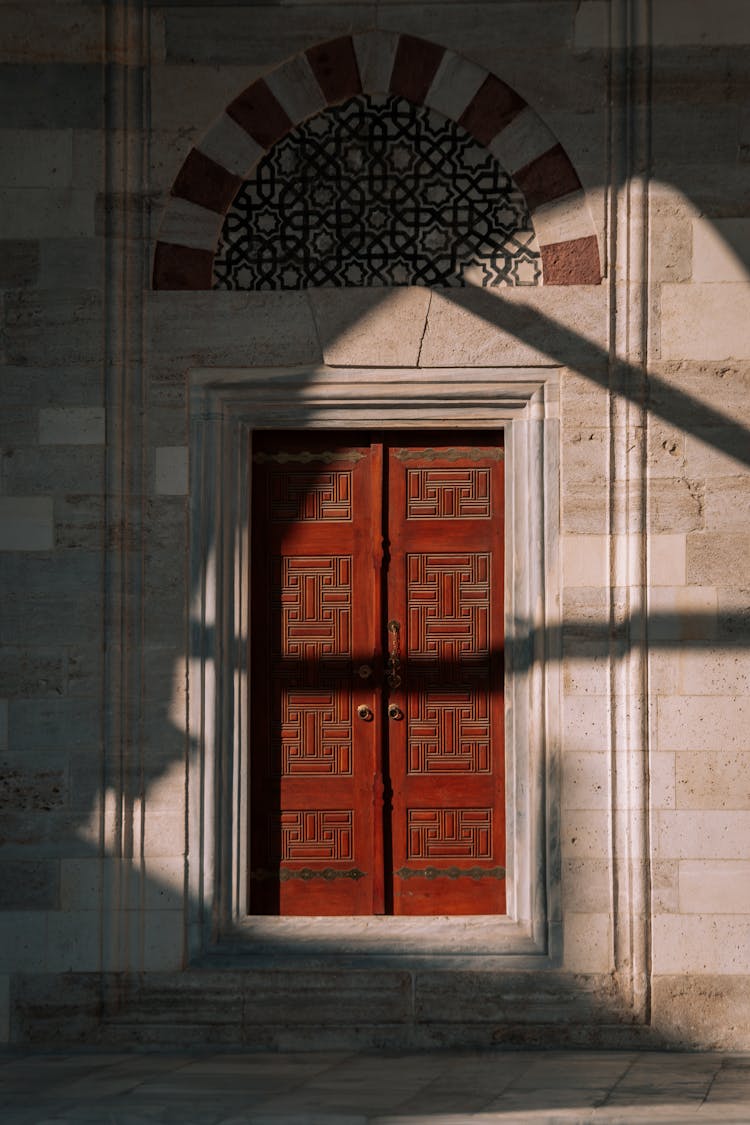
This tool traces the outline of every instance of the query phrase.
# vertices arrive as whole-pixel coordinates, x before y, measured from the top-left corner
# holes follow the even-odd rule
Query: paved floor
[[[0,1122],[4,1125],[39,1125],[86,1122],[101,1125],[152,1125],[157,1122],[215,1125],[460,1125],[464,1123],[514,1123],[630,1122],[750,1122],[750,1056],[646,1052],[520,1051],[417,1053],[139,1053],[29,1052],[0,1055]]]

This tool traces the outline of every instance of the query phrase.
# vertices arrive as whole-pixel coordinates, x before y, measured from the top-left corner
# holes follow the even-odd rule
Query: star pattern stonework
[[[239,191],[225,219],[214,263],[214,288],[238,290],[264,290],[397,285],[466,286],[538,285],[541,281],[540,255],[523,195],[492,154],[455,123],[436,112],[393,96],[358,96],[303,123],[273,147]]]

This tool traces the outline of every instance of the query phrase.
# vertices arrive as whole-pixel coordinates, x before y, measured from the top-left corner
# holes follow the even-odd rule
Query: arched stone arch
[[[269,149],[299,123],[358,94],[394,94],[437,111],[455,121],[491,151],[524,193],[541,251],[544,285],[600,284],[602,274],[598,243],[580,179],[562,145],[525,100],[491,72],[439,45],[420,38],[388,32],[371,32],[339,38],[310,48],[254,82],[236,98],[186,158],[174,182],[156,245],[153,275],[154,289],[204,290],[211,288],[214,255],[225,215],[245,178]]]

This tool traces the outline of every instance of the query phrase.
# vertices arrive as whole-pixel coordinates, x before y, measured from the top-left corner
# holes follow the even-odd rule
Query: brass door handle
[[[388,715],[389,719],[394,720],[399,720],[403,718],[403,712],[395,703],[391,703],[388,707]]]
[[[373,717],[373,713],[369,706],[362,704],[357,707],[357,712],[360,719],[367,721],[371,720]]]

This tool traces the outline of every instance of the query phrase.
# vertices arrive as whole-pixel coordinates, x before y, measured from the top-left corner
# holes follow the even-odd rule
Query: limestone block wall
[[[81,1038],[95,1039],[120,1019],[118,1034],[167,1039],[192,1020],[228,1041],[257,1038],[270,1010],[282,1013],[269,1041],[288,1041],[293,1023],[271,976],[202,977],[194,967],[199,860],[187,845],[198,816],[203,731],[193,729],[200,654],[216,622],[196,617],[200,591],[218,579],[190,548],[197,498],[191,495],[190,371],[197,368],[533,368],[559,385],[559,506],[547,512],[560,580],[549,594],[546,622],[561,690],[552,700],[548,826],[549,966],[524,976],[482,963],[443,979],[410,963],[380,982],[398,1001],[366,1021],[371,1042],[484,1041],[534,1036],[541,1023],[585,1042],[587,1021],[599,1024],[599,1042],[630,1035],[675,1044],[747,1047],[750,925],[750,619],[750,428],[748,27],[741,1],[527,0],[249,4],[36,2],[0,6],[0,310],[2,317],[0,531],[0,1039],[55,1039],[75,1016]],[[261,79],[302,119],[323,104],[299,58],[319,44],[358,36],[381,47],[410,36],[450,50],[432,98],[464,109],[481,72],[501,78],[541,124],[506,140],[505,153],[550,133],[581,181],[574,207],[540,205],[534,220],[542,247],[596,237],[597,274],[570,276],[553,257],[546,283],[534,288],[235,292],[153,282],[157,244],[206,250],[206,219],[181,173],[198,152],[225,168],[253,146],[228,125],[227,107]],[[124,971],[156,981],[129,1024]],[[373,994],[349,975],[350,1011]],[[376,50],[359,54],[374,76],[387,65]],[[539,974],[547,972],[550,1006],[537,1007]],[[277,987],[299,993],[308,984],[285,978]]]
[[[102,14],[96,7],[44,5],[35,10],[10,7],[4,10],[0,70],[2,101],[0,220],[0,281],[3,309],[0,514],[1,750],[2,855],[0,862],[0,944],[2,948],[3,1038],[7,1040],[9,984],[19,972],[59,972],[98,964],[101,910],[94,890],[101,847],[98,817],[101,784],[106,425],[102,341],[104,178],[98,155],[105,114],[101,90]],[[62,33],[72,19],[78,31]]]

